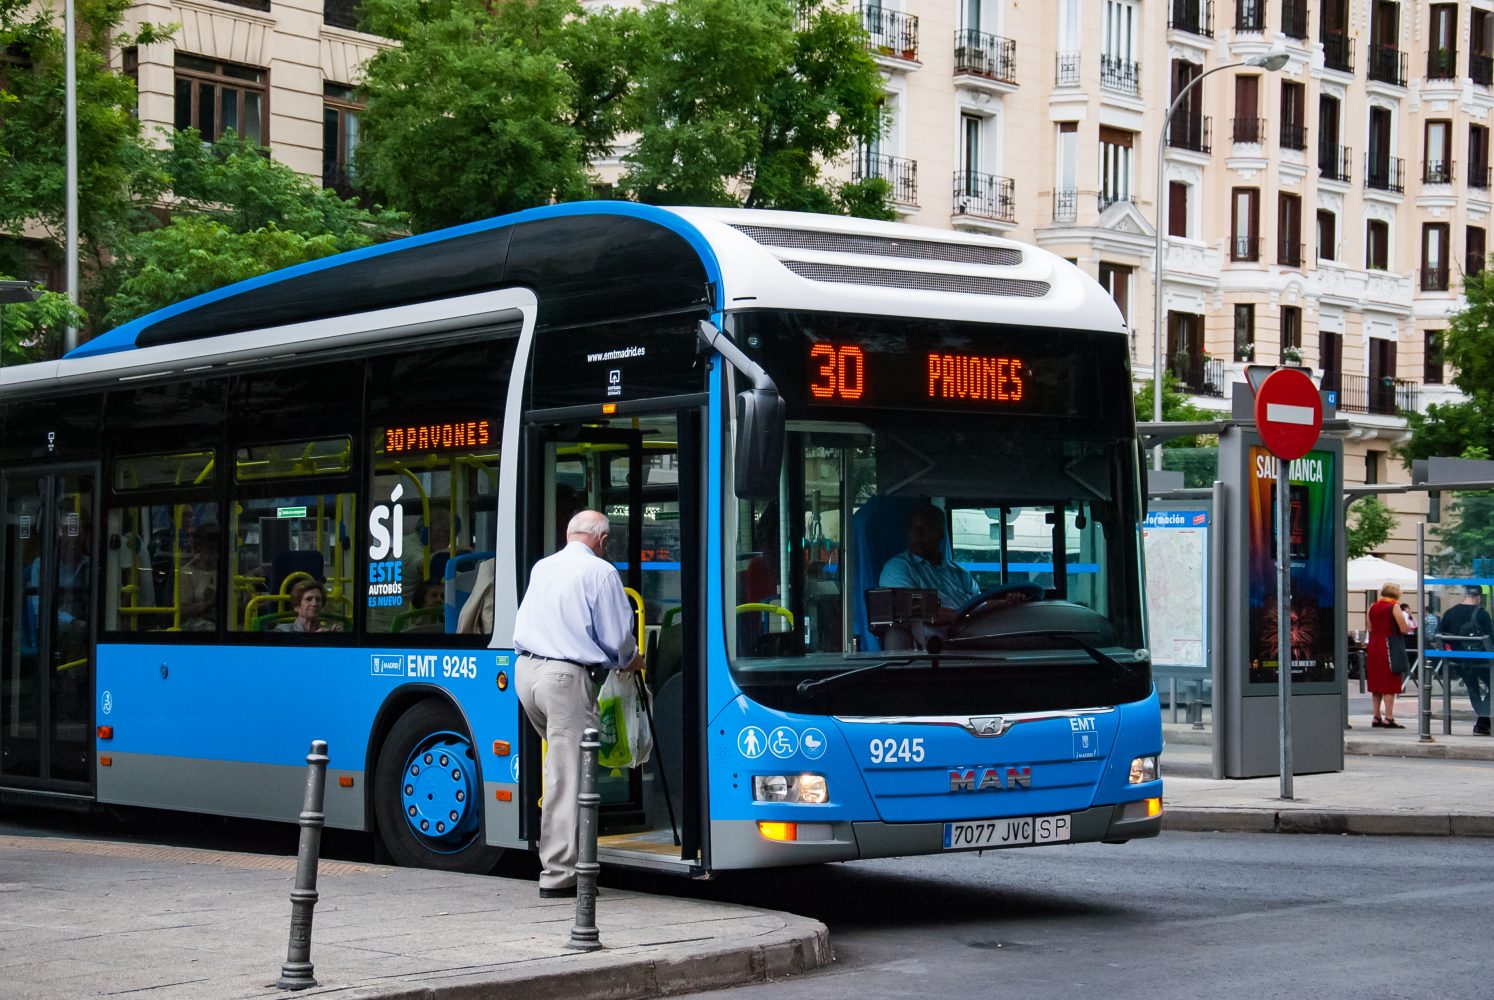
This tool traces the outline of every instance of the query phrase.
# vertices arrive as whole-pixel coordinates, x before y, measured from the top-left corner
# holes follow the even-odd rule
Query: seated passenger
[[[882,569],[879,580],[879,586],[934,590],[938,592],[941,608],[938,620],[942,625],[954,622],[956,611],[981,591],[971,574],[944,556],[945,524],[943,511],[930,503],[916,508],[910,513],[907,534],[908,549],[889,559]]]
[[[273,631],[291,633],[318,633],[343,632],[342,624],[321,620],[321,612],[326,602],[326,593],[322,583],[310,580],[304,580],[294,586],[291,592],[292,604],[297,616],[294,620],[276,625]]]
[[[187,631],[213,631],[216,627],[216,591],[218,580],[218,561],[219,529],[217,523],[207,522],[194,527],[189,536],[189,559],[182,564],[179,593],[181,606],[181,629]]]

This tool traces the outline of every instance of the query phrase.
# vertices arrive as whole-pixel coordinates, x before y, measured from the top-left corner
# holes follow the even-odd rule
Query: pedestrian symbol
[[[769,748],[775,757],[784,758],[792,756],[798,749],[798,735],[792,728],[781,726],[774,729],[769,736]]]
[[[822,757],[826,749],[826,742],[823,733],[815,728],[806,728],[802,734],[802,751],[804,756],[812,760]]]
[[[738,739],[739,750],[743,756],[749,759],[755,759],[763,755],[767,745],[767,738],[763,730],[755,726],[748,726],[741,730]]]

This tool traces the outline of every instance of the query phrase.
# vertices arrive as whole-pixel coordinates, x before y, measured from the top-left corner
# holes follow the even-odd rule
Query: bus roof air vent
[[[1040,298],[1048,294],[1051,285],[1045,281],[908,271],[792,261],[782,261],[785,267],[799,276],[817,281],[982,295],[1033,298]]]
[[[921,239],[895,238],[751,225],[732,225],[735,229],[763,245],[781,248],[867,255],[993,266],[1019,266],[1023,259],[1022,250],[1013,247],[967,244]]]

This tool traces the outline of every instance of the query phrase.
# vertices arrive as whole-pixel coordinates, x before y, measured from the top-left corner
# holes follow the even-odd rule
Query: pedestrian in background
[[[1404,656],[1404,637],[1410,630],[1410,625],[1398,604],[1402,591],[1398,584],[1387,582],[1381,587],[1379,599],[1373,603],[1366,613],[1369,635],[1366,652],[1366,683],[1372,699],[1373,714],[1372,726],[1379,728],[1405,729],[1394,720],[1394,705],[1403,683],[1404,675],[1391,671],[1391,641],[1393,636],[1402,643],[1401,651]]]
[[[1441,617],[1440,629],[1442,636],[1461,636],[1473,641],[1444,640],[1443,645],[1450,651],[1489,651],[1491,647],[1490,636],[1494,634],[1494,624],[1488,611],[1483,607],[1482,588],[1476,584],[1464,587],[1463,601],[1452,607]],[[1490,736],[1490,674],[1489,661],[1450,657],[1452,667],[1464,682],[1472,707],[1477,717],[1472,731],[1474,735]]]
[[[584,728],[599,726],[597,695],[609,669],[631,674],[642,666],[633,632],[633,610],[614,566],[604,558],[611,525],[603,513],[584,509],[568,521],[565,548],[537,562],[515,620],[516,686],[518,697],[532,726],[548,741],[543,778],[544,794],[539,846],[542,867],[538,892],[543,899],[575,896],[579,819],[577,800],[580,784],[580,744]]]

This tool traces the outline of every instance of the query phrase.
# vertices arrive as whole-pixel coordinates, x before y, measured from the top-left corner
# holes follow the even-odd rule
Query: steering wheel
[[[1019,594],[1025,596],[1026,602],[1042,600],[1044,588],[1038,584],[1026,582],[1000,585],[986,589],[955,610],[957,619],[963,619],[968,617],[984,605],[999,598]]]

